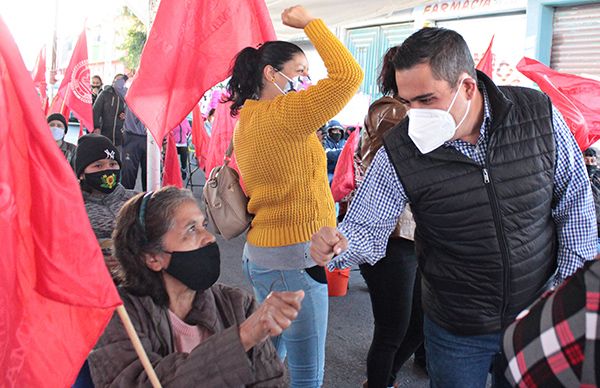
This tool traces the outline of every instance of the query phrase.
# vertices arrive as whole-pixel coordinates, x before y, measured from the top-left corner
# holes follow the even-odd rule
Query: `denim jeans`
[[[287,357],[287,361],[291,387],[306,387],[317,388],[323,384],[325,355],[325,347],[328,313],[328,295],[327,284],[323,284],[316,281],[302,269],[292,270],[273,270],[261,267],[244,257],[243,262],[244,272],[252,285],[258,302],[262,303],[271,291],[291,291],[304,290],[305,294],[299,314],[289,327],[280,336],[271,338],[282,362]]]
[[[499,368],[502,336],[501,332],[483,335],[463,336],[453,334],[435,323],[425,315],[424,322],[425,345],[427,356],[427,368],[430,379],[430,388],[485,388],[488,372],[492,372],[492,388],[498,388],[511,387],[503,376],[503,369]]]

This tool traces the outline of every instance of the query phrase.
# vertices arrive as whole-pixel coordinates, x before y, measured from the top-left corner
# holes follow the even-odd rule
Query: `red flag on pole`
[[[600,81],[565,73],[561,73],[548,67],[537,61],[530,58],[525,57],[516,65],[519,71],[537,84],[541,90],[550,97],[554,106],[560,111],[582,151],[586,149],[600,138]]]
[[[207,175],[210,173],[213,168],[223,164],[225,154],[232,138],[235,127],[238,119],[230,116],[230,110],[231,102],[217,104],[215,112],[215,116],[212,127],[209,147],[207,153],[205,171]],[[234,168],[239,174],[239,170],[235,160],[235,148],[234,150],[234,154],[229,164],[229,167]]]
[[[48,101],[47,95],[46,68],[46,61],[45,46],[40,51],[38,55],[32,76],[33,76],[33,81],[35,86],[38,90],[44,113],[45,115],[47,111]]]
[[[0,245],[3,249],[0,266],[0,387],[66,387],[72,384],[84,361],[109,321],[115,308],[121,303],[88,220],[77,181],[71,169],[52,137],[42,114],[33,83],[7,27],[0,17],[0,151],[2,158],[0,165]]]
[[[208,89],[226,78],[232,59],[245,46],[255,46],[267,40],[275,39],[274,29],[264,0],[204,0],[183,2],[173,1],[162,1],[140,59],[140,66],[126,97],[128,106],[150,131],[159,144],[170,129],[178,125],[181,121],[193,108]]]
[[[347,195],[356,188],[354,162],[355,151],[358,145],[359,137],[359,130],[355,130],[350,135],[340,154],[334,171],[334,175],[332,180],[331,187],[332,194],[335,202],[339,202]]]
[[[204,127],[204,121],[202,118],[199,105],[195,105],[193,110],[192,127],[192,141],[194,145],[196,157],[198,162],[198,167],[203,170],[205,170],[207,154],[208,154],[208,149],[210,142],[210,137],[206,131]]]
[[[165,154],[164,168],[163,173],[163,186],[175,186],[179,188],[183,188],[183,182],[181,174],[181,166],[178,157],[177,149],[173,135],[169,134],[167,137],[167,146]]]
[[[493,60],[492,47],[495,35],[493,35],[486,51],[480,60],[476,67],[476,69],[481,71],[493,80]]]
[[[52,104],[51,111],[63,113],[65,106],[74,113],[87,129],[91,131],[94,129],[93,121],[92,100],[90,81],[90,73],[88,63],[87,41],[85,27],[77,42],[69,64],[66,70],[57,94]],[[67,120],[69,116],[64,116]]]

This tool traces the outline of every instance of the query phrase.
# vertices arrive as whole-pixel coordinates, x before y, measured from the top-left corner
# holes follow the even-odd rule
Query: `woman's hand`
[[[304,29],[311,21],[316,19],[308,13],[304,7],[298,5],[298,6],[291,7],[286,9],[282,12],[282,20],[283,24],[290,27]]]
[[[240,326],[240,336],[241,342],[245,350],[248,351],[257,344],[262,342],[271,336],[276,336],[282,333],[285,329],[291,325],[292,321],[296,318],[301,307],[301,302],[304,297],[304,291],[301,290],[293,292],[271,292],[257,310],[244,321]]]

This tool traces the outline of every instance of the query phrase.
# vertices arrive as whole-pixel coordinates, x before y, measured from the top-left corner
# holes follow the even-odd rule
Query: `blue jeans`
[[[324,370],[325,347],[328,313],[328,295],[327,284],[323,284],[316,281],[307,274],[305,270],[272,270],[258,266],[244,257],[243,262],[244,273],[252,285],[258,302],[262,303],[271,291],[291,291],[304,290],[305,294],[299,314],[289,327],[280,336],[271,338],[281,360],[285,360],[286,354],[291,387],[305,387],[318,388],[323,384]]]
[[[501,332],[491,334],[467,336],[461,336],[453,334],[435,323],[425,315],[424,323],[425,346],[427,357],[427,368],[430,379],[430,388],[477,388],[486,386],[488,372],[492,371],[492,388],[511,387],[503,376],[503,371],[499,366],[502,336]]]

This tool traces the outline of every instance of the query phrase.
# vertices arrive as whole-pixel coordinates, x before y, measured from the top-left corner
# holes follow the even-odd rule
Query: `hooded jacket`
[[[125,112],[125,102],[123,97],[119,95],[113,86],[106,86],[96,99],[93,106],[94,128],[101,128],[101,134],[111,140],[115,146],[119,146],[122,144],[123,136],[122,130],[124,121],[119,118],[120,114]]]

